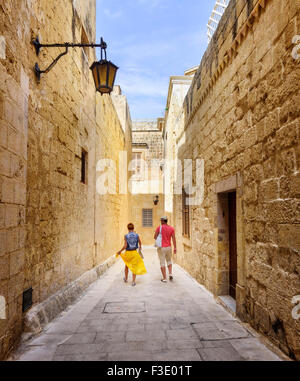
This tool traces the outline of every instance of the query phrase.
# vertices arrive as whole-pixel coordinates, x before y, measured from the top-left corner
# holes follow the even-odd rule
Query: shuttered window
[[[143,209],[142,214],[142,221],[143,227],[153,227],[153,209]]]
[[[136,178],[140,178],[142,174],[142,153],[140,152],[135,152],[132,154],[133,168],[133,176]]]
[[[188,201],[189,198],[184,188],[183,187],[182,196],[182,231],[184,236],[189,237],[190,237],[190,213]]]

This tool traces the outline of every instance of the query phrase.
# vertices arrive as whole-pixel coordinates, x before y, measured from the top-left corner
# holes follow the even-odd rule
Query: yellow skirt
[[[130,269],[133,274],[138,275],[143,275],[147,273],[143,260],[137,251],[133,251],[126,251],[125,254],[121,254],[121,258],[122,258],[126,266]]]

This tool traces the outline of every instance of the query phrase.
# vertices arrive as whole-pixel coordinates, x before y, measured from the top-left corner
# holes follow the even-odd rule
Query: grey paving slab
[[[104,352],[110,353],[121,352],[121,351],[128,352],[132,352],[143,351],[144,349],[144,342],[140,342],[127,342],[123,343],[117,342],[108,343],[105,345]]]
[[[154,329],[156,330],[146,331],[127,331],[126,334],[126,340],[127,342],[131,341],[135,341],[154,340],[159,340],[166,339],[166,335],[165,331],[161,330],[158,330]]]
[[[201,344],[203,348],[232,348],[232,346],[229,340],[214,340],[212,341],[201,341]]]
[[[168,349],[176,349],[174,350],[183,349],[202,348],[203,346],[202,342],[200,340],[196,339],[185,339],[183,340],[169,340],[167,341],[167,345]]]
[[[105,307],[103,313],[111,314],[113,313],[117,314],[124,313],[132,313],[145,312],[145,303],[143,302],[129,302],[125,300],[124,302],[108,302]]]
[[[177,318],[170,319],[169,324],[169,329],[173,330],[179,329],[190,328],[191,322],[191,321],[190,317],[184,318],[177,317]]]
[[[96,344],[92,343],[94,344],[63,344],[58,346],[56,350],[55,355],[61,355],[82,354],[91,354],[100,352],[104,352],[105,346],[102,342],[102,344]]]
[[[199,353],[203,361],[242,361],[244,360],[242,356],[232,347],[228,347],[224,348],[208,348],[198,349],[198,353]]]
[[[76,333],[71,336],[71,337],[66,340],[65,340],[63,344],[90,344],[95,342],[96,337],[97,333]]]
[[[161,276],[158,259],[154,250],[145,250],[145,263],[148,273],[144,276],[137,277],[137,287],[123,283],[123,264],[120,260],[102,277],[93,284],[77,302],[46,327],[41,335],[23,344],[15,354],[13,359],[28,361],[148,361],[184,361],[253,360],[270,359],[276,361],[281,359],[261,342],[258,336],[252,334],[232,315],[216,302],[213,296],[178,266],[174,266],[174,282],[160,283]]]
[[[199,336],[200,339],[205,341],[210,340],[219,340],[230,339],[250,337],[250,333],[245,329],[243,327],[239,322],[235,321],[216,321],[214,322],[208,322],[192,324],[193,327]]]
[[[101,361],[107,361],[108,357],[108,355],[109,354],[105,353],[97,352],[99,353],[80,354],[60,355],[56,355],[53,357],[53,361],[92,361],[96,362]]]
[[[134,323],[128,323],[127,322],[125,330],[126,329],[128,331],[133,331],[137,330],[140,331],[147,330],[151,330],[151,328],[149,325],[146,330],[146,325],[144,324],[138,323],[132,324]]]
[[[44,333],[35,338],[28,343],[28,346],[42,346],[49,345],[53,344],[58,345],[66,341],[67,339],[72,337],[72,335],[68,334],[50,334]]]
[[[49,334],[53,333],[56,334],[60,333],[63,334],[71,334],[75,333],[79,326],[80,326],[80,322],[74,323],[68,322],[70,321],[64,322],[66,321],[60,321],[62,322],[57,322],[49,327],[45,329],[45,333],[46,332]]]
[[[125,331],[121,331],[103,332],[97,332],[95,340],[95,343],[101,343],[105,342],[116,343],[114,342],[121,343],[125,343],[126,331],[124,330]]]
[[[170,329],[170,327],[169,323],[163,322],[157,322],[155,323],[148,323],[144,324],[144,330],[147,331],[151,331],[149,332],[156,330],[162,331],[166,331],[166,330]],[[133,326],[132,328],[134,328]]]
[[[182,350],[168,350],[160,352],[157,352],[153,354],[153,360],[156,361],[201,361],[201,358],[199,354],[196,349],[184,349]]]
[[[166,350],[169,348],[165,339],[155,339],[157,340],[153,340],[141,341],[141,347],[143,351],[153,353],[160,351]]]
[[[167,333],[167,338],[173,340],[179,340],[196,339],[198,338],[196,332],[191,328],[185,328],[183,329],[176,329],[168,330]]]
[[[108,354],[108,361],[152,361],[153,359],[153,354],[149,352],[133,351],[128,351],[126,352],[113,352]]]
[[[230,340],[231,345],[240,353],[242,354],[245,360],[252,361],[280,361],[282,360],[278,355],[274,353],[258,340],[255,338],[246,338],[248,339],[236,340]]]

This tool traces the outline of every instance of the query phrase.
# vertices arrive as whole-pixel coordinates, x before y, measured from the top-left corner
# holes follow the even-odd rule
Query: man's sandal
[[[171,281],[173,281],[173,276],[171,274],[169,277],[170,282]]]
[[[167,283],[167,280],[165,279],[161,279],[161,282],[166,283]]]
[[[125,277],[124,277],[123,279],[126,284],[128,281]]]

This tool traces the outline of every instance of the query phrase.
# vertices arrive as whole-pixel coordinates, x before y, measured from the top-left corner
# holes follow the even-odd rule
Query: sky
[[[107,58],[119,67],[115,84],[121,86],[122,92],[127,96],[132,120],[141,119],[153,119],[164,116],[170,76],[177,75],[183,75],[186,70],[200,64],[201,58],[207,47],[207,30],[206,25],[215,4],[215,0],[96,0],[97,6],[97,20],[96,24],[97,42],[102,36],[108,45],[107,52]]]

